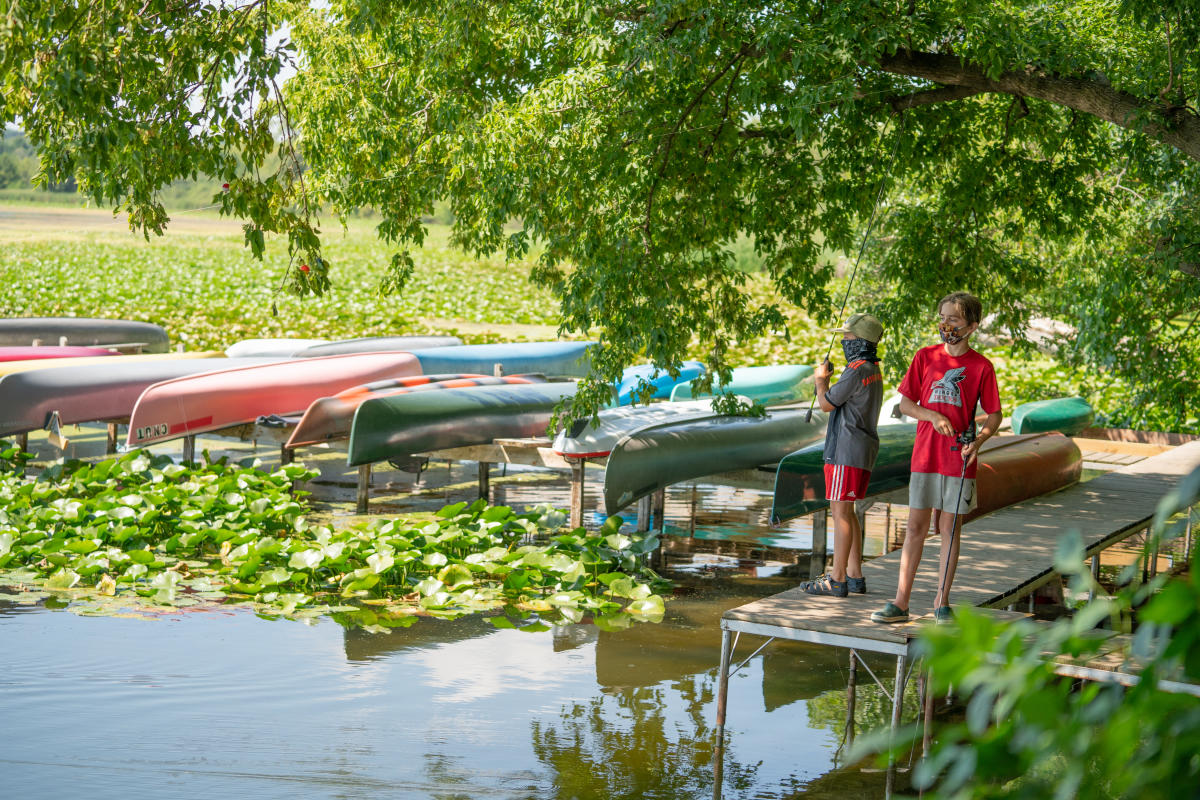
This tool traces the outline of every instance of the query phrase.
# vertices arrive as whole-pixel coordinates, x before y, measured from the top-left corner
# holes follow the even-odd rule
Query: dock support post
[[[857,676],[857,652],[853,649],[849,649],[849,666],[847,692],[846,742],[853,745],[855,735],[856,692]]]
[[[726,715],[729,672],[732,649],[732,636],[730,631],[722,628],[722,633],[716,715],[716,735],[718,748],[723,747],[724,737],[724,730]]]
[[[649,531],[651,524],[651,508],[652,498],[649,496],[645,496],[638,501],[637,508],[637,515],[636,532],[642,532]]]
[[[1147,529],[1147,536],[1151,538],[1152,545],[1148,557],[1150,561],[1148,565],[1149,571],[1149,577],[1152,578],[1157,575],[1157,570],[1159,551],[1159,538],[1149,526]]]
[[[186,463],[195,463],[195,435],[189,435],[184,437],[183,443],[182,460]]]
[[[1092,556],[1091,561],[1090,568],[1092,580],[1092,585],[1089,589],[1088,598],[1089,602],[1093,600],[1095,596],[1095,586],[1098,584],[1100,571],[1100,554],[1098,552]]]
[[[106,447],[105,454],[110,455],[116,453],[117,449],[118,423],[110,421],[107,425]]]
[[[812,516],[812,540],[810,568],[810,577],[815,578],[824,573],[827,556],[827,512],[824,508],[815,512]]]
[[[932,670],[925,672],[921,677],[921,689],[920,693],[923,719],[922,752],[922,757],[927,758],[931,747],[932,733],[932,720],[934,708],[934,697],[932,687]]]
[[[23,432],[16,435],[16,446],[23,452],[28,452],[28,432]]]
[[[665,488],[657,491],[653,494],[653,506],[654,526],[659,533],[663,532],[665,525],[664,513],[665,503]]]
[[[286,446],[281,446],[280,457],[281,465],[287,465],[294,462],[294,449]]]
[[[905,687],[905,672],[908,658],[904,655],[897,656],[895,683],[893,693],[893,703],[890,726],[893,742],[889,743],[889,752],[885,789],[885,798],[889,799],[893,796],[895,781],[896,761],[894,752],[890,751],[894,743],[895,736],[900,724],[903,707],[903,699]]]
[[[487,502],[490,502],[490,472],[491,464],[488,462],[478,462],[478,481],[479,497]]]
[[[693,482],[691,488],[691,497],[689,521],[689,537],[694,537],[696,525],[696,511],[698,499],[698,492],[696,483]]]
[[[359,467],[357,484],[356,513],[363,514],[368,513],[369,507],[369,491],[371,480],[371,464],[364,464]]]
[[[571,479],[569,513],[569,524],[572,529],[582,527],[583,523],[584,485],[584,478],[586,459],[579,459],[571,461]]]

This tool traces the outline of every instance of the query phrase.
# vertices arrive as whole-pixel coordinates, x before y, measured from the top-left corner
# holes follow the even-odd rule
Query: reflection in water
[[[0,738],[0,795],[123,797],[153,784],[166,793],[348,798],[372,792],[394,797],[610,798],[690,798],[712,795],[714,702],[721,615],[724,610],[789,588],[810,574],[811,521],[802,518],[777,531],[765,527],[770,495],[752,490],[683,485],[667,495],[668,534],[658,567],[680,583],[663,622],[608,633],[585,623],[533,634],[494,628],[478,615],[451,621],[431,619],[381,634],[343,629],[325,620],[311,626],[260,620],[247,613],[190,613],[153,621],[88,618],[0,601]],[[721,788],[724,798],[820,797],[817,786],[865,797],[881,794],[883,776],[851,768],[832,772],[844,726],[845,651],[777,641],[732,677]],[[475,468],[442,463],[421,476],[417,495],[377,503],[377,510],[429,510],[473,496]],[[496,499],[516,506],[565,501],[565,482],[513,469],[510,482],[494,475]],[[352,481],[313,487],[331,514],[345,515]],[[887,522],[881,509],[868,519],[868,552],[881,550]],[[860,727],[873,715],[869,688],[859,687]],[[751,636],[738,647],[734,662],[745,660],[762,641]]]

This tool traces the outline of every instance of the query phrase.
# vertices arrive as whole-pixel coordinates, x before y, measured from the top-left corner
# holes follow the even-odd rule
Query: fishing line
[[[890,176],[898,153],[899,144],[902,138],[906,118],[902,115],[900,125],[897,130],[893,151],[886,170],[880,181],[870,218],[846,289],[838,316],[839,321],[844,325],[845,321],[843,316],[854,281],[877,217],[879,208],[885,189],[887,180]],[[814,406],[816,402],[816,392],[814,388],[814,394],[805,418],[806,423],[811,422]],[[826,355],[822,363],[828,362],[836,339],[831,338]],[[886,125],[880,136],[881,141],[886,131]]]

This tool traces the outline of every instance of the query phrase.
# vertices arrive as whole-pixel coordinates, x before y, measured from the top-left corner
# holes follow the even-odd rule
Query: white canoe
[[[297,352],[316,345],[327,344],[330,340],[325,339],[303,338],[254,338],[237,341],[225,350],[225,355],[232,358],[239,357],[290,357]]]
[[[553,443],[553,451],[568,458],[598,458],[607,456],[621,439],[648,425],[654,425],[719,416],[712,410],[712,399],[697,400],[655,404],[648,406],[625,406],[599,411],[598,422],[594,423],[587,419],[579,421],[572,427],[559,432]]]
[[[378,380],[422,373],[418,360],[409,353],[367,353],[281,361],[268,364],[214,372],[165,381],[149,387],[142,393],[131,415],[127,445],[134,447],[253,422],[261,416],[301,413],[317,399],[333,395],[351,387]]]
[[[224,354],[218,351],[192,351],[181,353],[160,353],[129,355],[90,356],[86,357],[0,362],[0,376],[35,370],[49,369],[76,368],[98,365],[113,367],[119,365],[152,362],[204,359],[224,359]]]

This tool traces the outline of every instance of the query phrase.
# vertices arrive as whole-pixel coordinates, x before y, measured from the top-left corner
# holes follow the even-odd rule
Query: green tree
[[[172,180],[204,171],[230,184],[222,210],[245,218],[247,242],[259,253],[265,232],[285,233],[296,265],[285,278],[295,292],[324,291],[327,281],[313,209],[327,203],[341,215],[368,206],[380,212],[379,235],[396,248],[382,286],[401,291],[413,265],[407,250],[424,239],[423,217],[442,201],[454,215],[455,241],[468,250],[522,255],[540,246],[534,278],[561,294],[565,329],[599,331],[598,378],[577,395],[578,411],[593,409],[607,394],[606,380],[637,356],[673,364],[697,336],[720,371],[731,343],[782,327],[779,303],[751,303],[732,251],[739,236],[751,236],[781,299],[825,318],[836,314],[822,248],[856,255],[877,197],[884,198],[852,305],[882,315],[889,323],[893,374],[945,289],[970,287],[1017,336],[1035,314],[1057,315],[1078,327],[1064,359],[1127,378],[1179,420],[1200,389],[1195,309],[1200,305],[1200,114],[1200,14],[1188,0],[1011,0],[848,0],[837,2],[650,0],[500,0],[496,2],[337,0],[317,9],[297,0],[98,0],[54,3],[4,0],[0,117],[20,121],[41,148],[44,181],[76,175],[83,192],[128,211],[133,226],[158,232],[167,218],[155,194]]]

